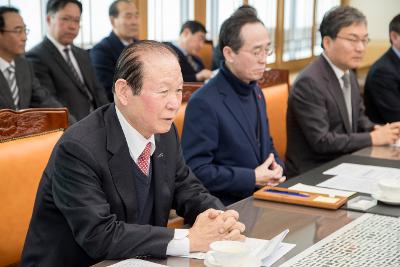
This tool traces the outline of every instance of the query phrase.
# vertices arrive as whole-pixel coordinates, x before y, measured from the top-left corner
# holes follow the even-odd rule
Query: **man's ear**
[[[115,89],[115,94],[120,103],[125,106],[126,105],[128,104],[128,100],[129,94],[132,94],[131,89],[128,85],[125,79],[119,79],[115,82],[114,91]]]
[[[225,46],[222,51],[224,57],[226,62],[231,63],[235,62],[234,61],[235,55],[236,54],[229,46]]]

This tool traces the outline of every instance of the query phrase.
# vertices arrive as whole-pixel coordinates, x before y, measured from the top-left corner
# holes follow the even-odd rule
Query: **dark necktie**
[[[344,98],[346,105],[348,115],[350,126],[352,126],[352,113],[351,94],[351,89],[349,73],[345,73],[342,77],[343,83],[343,92]]]
[[[187,55],[187,60],[188,62],[197,73],[198,71],[198,65],[195,61],[191,55]]]
[[[18,109],[19,105],[19,91],[16,83],[15,68],[13,65],[11,65],[6,69],[8,73],[8,80],[7,78],[8,83],[11,93],[14,105],[15,105],[16,109]]]
[[[137,164],[141,171],[147,176],[148,176],[149,172],[150,154],[151,150],[151,144],[149,141],[146,146],[138,158],[138,164]]]
[[[94,110],[93,101],[93,97],[91,93],[87,87],[85,83],[81,78],[78,73],[76,69],[72,63],[70,55],[70,50],[67,46],[64,50],[64,51],[66,55],[66,61],[74,77],[83,91],[84,91],[87,96],[89,100],[90,111],[92,111]]]

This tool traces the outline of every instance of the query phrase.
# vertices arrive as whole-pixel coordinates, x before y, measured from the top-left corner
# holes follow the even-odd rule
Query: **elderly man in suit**
[[[391,46],[385,54],[372,65],[368,73],[365,85],[364,97],[366,108],[366,113],[372,121],[383,124],[389,122],[400,121],[400,13],[391,20],[389,27],[389,34]]]
[[[182,25],[179,38],[177,42],[168,43],[175,51],[178,55],[183,77],[185,82],[202,82],[208,79],[212,76],[212,72],[204,67],[202,60],[198,57],[198,53],[204,45],[205,39],[206,29],[200,22],[196,21],[187,21]]]
[[[74,0],[49,0],[46,9],[48,28],[48,33],[42,42],[33,48],[26,54],[27,58],[33,62],[35,73],[42,85],[49,89],[52,94],[56,96],[58,100],[67,107],[72,115],[78,120],[82,119],[95,109],[108,102],[105,94],[105,90],[98,81],[96,77],[87,52],[73,45],[73,41],[79,32],[79,28],[82,6],[81,2]]]
[[[55,147],[40,183],[30,226],[22,255],[22,266],[87,266],[106,259],[119,259],[137,257],[165,257],[169,255],[186,255],[191,251],[207,251],[211,242],[224,239],[243,240],[244,225],[237,221],[238,213],[232,210],[221,212],[224,207],[218,199],[210,195],[185,164],[182,155],[176,128],[171,125],[181,103],[183,82],[177,57],[167,45],[153,41],[145,41],[129,45],[122,54],[117,65],[114,87],[114,104],[105,105],[68,129]],[[170,208],[175,208],[178,214],[184,217],[187,223],[194,223],[190,229],[170,229],[166,227]]]
[[[103,39],[90,50],[90,54],[91,60],[96,72],[97,77],[102,84],[106,91],[109,101],[113,101],[112,84],[116,63],[123,49],[128,45],[138,40],[139,26],[139,18],[138,11],[134,3],[129,0],[116,0],[109,6],[109,16],[112,27],[112,30],[108,37]]]
[[[286,164],[288,176],[292,176],[302,173],[319,165],[343,155],[371,145],[381,145],[394,143],[399,136],[399,123],[389,124],[382,126],[375,125],[364,115],[364,107],[355,75],[352,70],[359,66],[363,58],[368,41],[367,22],[365,16],[358,10],[349,6],[341,6],[332,9],[325,14],[320,26],[320,31],[322,39],[323,54],[303,70],[294,83],[288,100],[287,123],[287,143]]]
[[[51,96],[48,90],[41,86],[34,74],[33,69],[29,61],[22,57],[25,51],[25,46],[28,30],[22,18],[19,13],[18,9],[6,6],[1,6],[0,9],[0,95],[0,108],[7,108],[16,110],[34,107],[61,107],[62,105]]]
[[[251,15],[238,11],[226,20],[221,27],[219,39],[219,44],[225,59],[221,66],[219,73],[204,86],[196,91],[190,99],[186,111],[182,139],[182,146],[185,159],[196,175],[210,191],[214,195],[220,198],[226,205],[252,195],[256,188],[266,185],[275,185],[284,180],[283,173],[283,164],[275,150],[269,130],[265,99],[261,90],[258,86],[257,80],[261,79],[265,70],[266,58],[270,51],[270,40],[266,28],[256,15]]]

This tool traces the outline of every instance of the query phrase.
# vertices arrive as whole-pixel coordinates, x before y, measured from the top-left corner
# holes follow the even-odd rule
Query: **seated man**
[[[25,46],[28,30],[22,18],[19,13],[18,9],[6,6],[0,6],[0,96],[0,109],[6,108],[15,110],[36,107],[63,107],[58,101],[51,96],[47,89],[41,86],[34,74],[33,69],[29,61],[22,57],[25,51]]]
[[[366,108],[366,113],[373,122],[383,124],[390,122],[400,121],[400,13],[391,20],[389,27],[389,32],[391,47],[379,60],[372,65],[368,73],[365,85],[364,97]]]
[[[343,155],[373,145],[393,144],[399,136],[399,123],[385,126],[376,126],[364,115],[364,107],[356,77],[352,70],[358,67],[362,61],[368,41],[367,22],[365,16],[357,9],[347,6],[341,6],[328,11],[325,15],[320,25],[320,31],[322,39],[323,54],[302,71],[295,82],[289,96],[287,116],[287,154],[286,169],[289,177],[297,175]]]
[[[168,46],[154,41],[143,41],[129,45],[122,54],[117,65],[113,88],[115,104],[105,105],[68,129],[54,149],[39,186],[33,213],[22,256],[22,266],[88,266],[102,260],[141,257],[165,257],[169,255],[185,255],[193,251],[207,251],[211,242],[224,239],[243,240],[244,225],[238,222],[238,213],[232,210],[221,213],[216,210],[225,208],[218,199],[210,195],[185,164],[182,156],[176,128],[171,126],[181,103],[183,82],[177,56]],[[176,209],[178,215],[183,216],[186,222],[195,224],[188,230],[176,230],[165,228],[171,207]]]
[[[48,31],[47,35],[42,42],[27,52],[26,57],[33,63],[35,73],[41,84],[51,92],[57,99],[61,103],[68,108],[70,113],[79,121],[86,116],[92,111],[108,102],[105,95],[105,91],[97,79],[88,54],[86,51],[73,45],[73,41],[78,34],[82,8],[81,2],[77,0],[48,0],[46,8]]]
[[[108,97],[109,101],[113,101],[112,83],[117,60],[124,48],[128,45],[138,40],[139,26],[139,17],[137,9],[134,3],[129,0],[116,0],[109,6],[109,16],[112,27],[112,30],[109,36],[103,39],[90,50],[90,54],[91,60],[96,72],[97,77],[105,89]]]
[[[256,81],[263,77],[266,63],[266,58],[270,50],[270,42],[267,30],[257,16],[250,16],[239,12],[234,14],[224,22],[221,28],[219,39],[219,44],[225,59],[221,66],[219,73],[204,86],[196,91],[190,99],[186,110],[183,130],[182,145],[184,156],[188,164],[196,175],[210,191],[214,195],[218,197],[226,204],[230,204],[251,195],[257,187],[268,185],[275,185],[283,181],[283,164],[279,159],[269,133],[268,119],[266,115],[266,104],[261,90]]]
[[[184,82],[201,82],[206,80],[210,78],[213,73],[209,70],[204,68],[204,65],[200,58],[197,56],[204,44],[206,30],[204,26],[200,23],[196,21],[187,21],[182,25],[179,38],[177,42],[172,43],[168,43],[175,51],[178,55]]]

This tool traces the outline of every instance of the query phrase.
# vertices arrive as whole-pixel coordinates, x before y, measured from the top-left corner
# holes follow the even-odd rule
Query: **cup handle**
[[[207,252],[205,258],[207,261],[208,262],[214,266],[221,266],[217,261],[214,256],[215,252],[210,250],[210,251]]]

